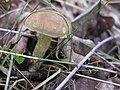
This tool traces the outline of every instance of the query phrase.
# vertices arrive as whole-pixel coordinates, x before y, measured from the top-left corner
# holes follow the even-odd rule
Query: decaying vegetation
[[[0,0],[0,89],[9,90],[120,90],[120,76],[119,74],[120,70],[120,15],[120,1],[118,0],[65,0],[4,0]]]

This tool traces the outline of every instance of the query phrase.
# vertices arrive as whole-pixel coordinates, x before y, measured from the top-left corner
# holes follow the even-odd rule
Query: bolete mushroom
[[[62,14],[56,11],[52,10],[38,10],[40,11],[36,11],[29,15],[27,19],[26,18],[25,26],[27,26],[30,30],[35,31],[39,33],[41,33],[47,36],[55,38],[61,38],[67,36],[71,29],[71,24],[69,20]]]
[[[36,11],[32,13],[26,18],[25,25],[28,29],[38,33],[39,34],[38,36],[38,40],[34,50],[34,56],[41,57],[43,57],[45,53],[50,45],[51,39],[54,38],[60,38],[58,39],[64,38],[70,33],[71,27],[71,22],[62,14],[54,10],[49,9],[49,10],[47,9],[42,10]],[[39,62],[35,63],[38,64],[38,63]],[[34,69],[33,71],[35,71]]]

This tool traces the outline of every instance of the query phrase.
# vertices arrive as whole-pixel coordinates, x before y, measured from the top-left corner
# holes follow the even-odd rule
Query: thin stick
[[[117,71],[114,71],[112,70],[99,67],[97,67],[89,65],[81,65],[84,67],[90,68],[103,71],[112,73],[117,74]]]
[[[8,32],[7,35],[10,31],[12,33],[19,34],[20,32],[20,34],[25,36],[29,36],[33,37],[35,35],[29,34],[27,34],[27,35],[22,32],[24,31],[21,32],[8,29],[0,28],[0,31]]]
[[[120,0],[102,0],[103,2],[108,2],[109,4],[120,3]],[[90,2],[96,2],[96,0],[86,0]],[[109,2],[108,2],[109,1]]]
[[[0,86],[5,86],[5,84],[0,83]]]
[[[18,80],[17,80],[12,84],[8,90],[12,90],[12,89],[18,82],[25,81],[25,79],[20,79]]]
[[[53,0],[62,4],[64,4],[71,7],[76,9],[82,11],[82,12],[86,10],[84,9],[72,4],[65,1],[59,0]]]
[[[64,61],[53,60],[41,58],[31,56],[20,54],[10,52],[2,50],[0,50],[0,53],[4,53],[13,55],[18,56],[25,57],[23,58],[28,58],[32,60],[33,59],[43,61],[47,61],[51,62],[62,63],[67,64],[76,65],[76,63]],[[1,69],[1,65],[0,67]]]
[[[32,83],[28,80],[20,70],[16,67],[17,70],[23,77],[32,87],[34,87]]]
[[[60,67],[59,70],[52,75],[44,81],[36,86],[36,87],[31,90],[37,90],[42,86],[52,79],[56,76],[61,72],[61,71]]]
[[[3,17],[16,11],[20,12],[19,11],[23,8],[17,8],[19,9],[15,9],[10,11],[5,14],[0,15],[0,18],[4,18]]]
[[[75,75],[85,78],[97,81],[104,83],[111,84],[117,86],[119,86],[120,88],[120,84],[119,84],[112,82],[99,79],[92,77],[80,74],[75,74]],[[72,72],[68,72],[66,73],[70,73]]]
[[[83,60],[81,60],[78,64],[73,70],[64,80],[55,90],[61,90],[62,88],[72,77],[79,69],[83,64],[83,63],[87,61],[88,58],[92,55],[93,55],[96,50],[105,43],[109,41],[114,39],[115,38],[120,38],[120,37],[119,33],[118,35],[113,36],[115,37],[112,36],[105,39],[99,43],[86,55]]]
[[[78,76],[82,77],[93,80],[98,81],[104,83],[111,84],[117,86],[119,86],[120,88],[120,84],[119,84],[112,82],[99,79],[87,76],[79,74],[75,74]]]
[[[120,3],[120,0],[106,0],[104,1],[109,1],[110,5],[112,3]]]
[[[120,71],[119,68],[118,68],[113,64],[107,60],[105,60],[107,59],[103,57],[96,53],[93,53],[100,58],[102,58],[99,60],[101,60],[109,65],[113,68],[119,71]]]

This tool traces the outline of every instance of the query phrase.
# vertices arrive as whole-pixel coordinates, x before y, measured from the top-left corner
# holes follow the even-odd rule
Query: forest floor
[[[120,90],[120,28],[120,1],[118,0],[65,0],[4,0],[0,0],[0,90]],[[49,30],[45,32],[45,30]]]

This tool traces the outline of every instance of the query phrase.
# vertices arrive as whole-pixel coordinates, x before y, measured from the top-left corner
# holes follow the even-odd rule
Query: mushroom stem
[[[42,58],[45,54],[45,53],[48,49],[50,45],[51,41],[52,38],[48,36],[42,34],[38,34],[37,36],[38,38],[37,43],[33,52],[33,55],[37,57]],[[36,72],[40,67],[42,63],[43,62],[41,62],[38,60],[34,60],[34,61],[30,68],[29,69],[30,72]]]
[[[38,36],[38,41],[34,50],[34,56],[41,57],[43,57],[45,53],[50,45],[51,39],[54,38],[59,38],[57,39],[63,38],[61,39],[66,38],[66,36],[70,34],[71,28],[71,23],[69,19],[68,19],[62,14],[52,9],[43,9],[45,10],[41,10],[35,11],[29,15],[26,19],[25,24],[26,27],[28,28],[32,31],[34,31],[38,33],[42,33],[39,35]],[[38,63],[38,61],[34,61],[37,62],[38,65],[39,67],[37,67],[38,68],[41,66],[39,65],[42,63]],[[42,36],[42,40],[41,38]],[[35,68],[36,66],[35,64]]]

